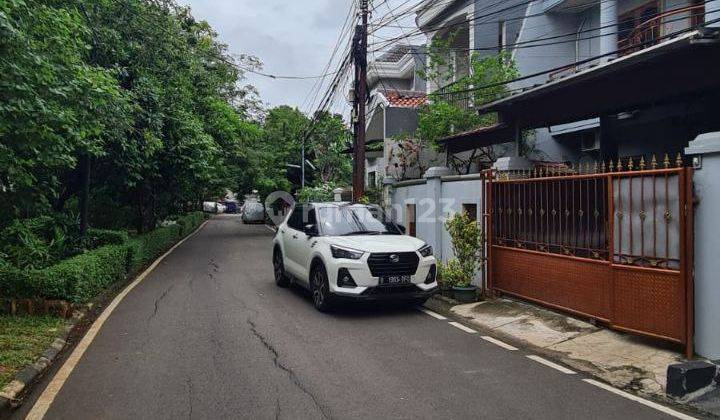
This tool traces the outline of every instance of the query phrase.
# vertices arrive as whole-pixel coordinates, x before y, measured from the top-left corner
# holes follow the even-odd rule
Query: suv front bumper
[[[379,286],[366,288],[362,293],[358,294],[335,293],[334,296],[340,299],[355,301],[385,301],[390,300],[407,301],[427,299],[433,295],[438,291],[437,287],[427,290],[422,290],[414,284],[399,286]]]

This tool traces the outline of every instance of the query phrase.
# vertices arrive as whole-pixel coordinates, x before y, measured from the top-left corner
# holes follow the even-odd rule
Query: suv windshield
[[[359,235],[372,235],[385,234],[400,235],[402,233],[394,223],[388,219],[383,211],[377,207],[355,206],[341,206],[339,207],[321,207],[317,209],[322,233],[328,236]]]

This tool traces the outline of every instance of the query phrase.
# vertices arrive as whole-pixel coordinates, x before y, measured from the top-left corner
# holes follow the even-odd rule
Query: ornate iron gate
[[[501,174],[490,174],[486,178],[486,218],[488,265],[488,286],[491,291],[519,297],[600,321],[615,329],[656,337],[685,345],[688,355],[692,354],[693,297],[692,282],[692,169],[683,167],[680,157],[672,169],[667,155],[660,169],[654,156],[648,169],[643,158],[636,168],[632,159],[608,165],[585,165],[575,169],[562,166]]]

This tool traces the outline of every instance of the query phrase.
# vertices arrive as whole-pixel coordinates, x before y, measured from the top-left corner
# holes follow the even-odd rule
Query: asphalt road
[[[271,232],[264,226],[243,226],[235,216],[219,216],[169,256],[125,298],[108,319],[55,398],[46,419],[97,419],[258,418],[308,419],[327,418],[531,418],[638,419],[661,418],[667,415],[582,381],[583,375],[568,375],[528,359],[528,350],[509,351],[411,308],[355,306],[327,315],[315,311],[307,294],[298,289],[278,289],[273,282],[271,263]],[[15,417],[23,418],[42,390],[42,384]]]

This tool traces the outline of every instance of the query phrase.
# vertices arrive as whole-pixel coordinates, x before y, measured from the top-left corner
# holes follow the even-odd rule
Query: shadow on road
[[[339,301],[333,309],[325,315],[329,317],[343,319],[364,319],[388,317],[398,317],[407,315],[415,312],[414,306],[405,302],[396,301],[378,302],[365,302]],[[313,306],[312,297],[309,291],[298,285],[293,285],[286,290],[290,291],[296,296],[302,299],[311,307]]]

